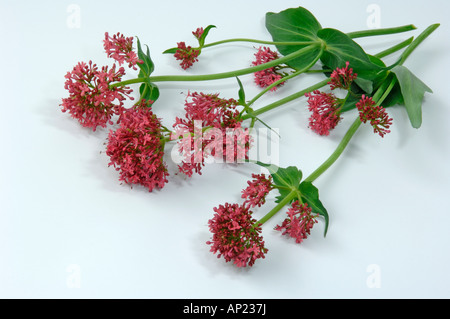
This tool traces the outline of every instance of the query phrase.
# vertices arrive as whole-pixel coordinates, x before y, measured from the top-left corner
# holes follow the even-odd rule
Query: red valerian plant
[[[415,38],[411,38],[371,56],[353,39],[362,37],[407,32],[415,29],[414,25],[344,33],[335,29],[323,28],[311,12],[299,6],[276,13],[267,12],[264,24],[273,39],[269,40],[235,38],[206,43],[206,39],[213,26],[201,27],[192,32],[198,46],[179,41],[176,46],[163,52],[174,56],[183,70],[190,69],[207,48],[233,42],[256,43],[260,45],[251,63],[245,58],[243,63],[251,66],[242,69],[202,75],[153,75],[154,67],[149,48],[144,51],[138,38],[134,49],[133,44],[134,38],[118,33],[111,36],[106,32],[102,44],[108,57],[114,60],[114,65],[99,68],[96,64],[80,62],[66,75],[64,84],[69,96],[62,99],[61,110],[68,113],[83,126],[93,130],[115,124],[108,134],[105,153],[110,159],[109,165],[118,171],[120,181],[129,185],[138,185],[150,191],[160,190],[167,184],[169,177],[165,147],[172,142],[182,157],[177,170],[188,177],[202,174],[202,169],[211,158],[228,162],[249,164],[265,169],[268,173],[252,174],[240,196],[242,203],[226,203],[211,209],[214,213],[207,223],[212,236],[206,242],[211,252],[238,267],[253,266],[257,260],[264,259],[269,251],[261,234],[265,223],[281,212],[285,213],[274,230],[292,238],[299,244],[306,240],[319,220],[324,221],[324,237],[328,230],[330,215],[321,200],[314,182],[338,160],[362,124],[368,123],[376,134],[384,138],[390,132],[393,121],[387,111],[389,107],[397,106],[404,107],[413,128],[419,128],[422,123],[422,103],[425,93],[433,92],[403,64],[417,47],[438,28],[439,24],[432,24]],[[257,122],[271,129],[259,116],[303,97],[307,98],[306,104],[296,104],[310,110],[309,129],[324,137],[330,135],[346,116],[355,116],[354,120],[331,155],[308,176],[304,177],[302,171],[296,166],[280,167],[274,163],[265,163],[249,155]],[[220,80],[229,78],[237,79],[237,95],[229,98],[221,98],[218,93],[188,92],[184,104],[183,116],[176,117],[170,130],[163,125],[163,119],[157,116],[160,92],[157,82],[183,82]],[[276,97],[278,87],[290,85],[295,77],[307,77],[310,73],[323,74],[324,78],[317,83],[255,109],[255,103],[271,91]],[[259,93],[249,100],[239,77],[253,76],[253,85],[258,87]],[[398,59],[393,65],[386,65],[382,58],[402,50]],[[138,74],[124,81],[125,69],[122,64]],[[269,210],[259,220],[254,217],[254,210],[265,210],[267,206]],[[130,86],[137,84],[139,88],[133,91]],[[274,192],[275,196],[270,201],[268,195]],[[133,94],[140,98],[135,103]]]

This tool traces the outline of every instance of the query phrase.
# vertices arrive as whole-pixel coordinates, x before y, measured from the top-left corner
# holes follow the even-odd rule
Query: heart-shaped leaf
[[[372,81],[377,77],[378,73],[385,69],[377,63],[374,63],[367,53],[357,43],[344,33],[338,30],[330,28],[326,28],[318,31],[318,37],[326,42],[326,48],[321,58],[322,63],[331,69],[341,68],[345,66],[346,62],[349,62],[350,67],[353,68],[354,72],[358,74],[358,77],[366,80]],[[367,83],[365,83],[365,88],[367,89]]]
[[[310,45],[318,42],[317,32],[322,28],[320,24],[314,16],[306,9],[302,7],[292,8],[276,13],[270,12],[266,13],[266,17],[265,24],[267,29],[271,35],[274,42],[297,42],[300,44],[286,45],[276,45],[278,51],[285,56],[289,54],[297,51]],[[312,50],[306,54],[287,62],[289,66],[295,69],[301,69],[306,67],[315,60],[320,51],[320,46],[316,46],[316,50]]]

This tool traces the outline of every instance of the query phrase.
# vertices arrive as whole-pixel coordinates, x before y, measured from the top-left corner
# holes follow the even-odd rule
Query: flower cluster
[[[138,184],[148,188],[149,192],[156,188],[163,188],[167,180],[168,173],[163,158],[164,152],[163,139],[160,120],[156,116],[148,105],[146,101],[142,101],[140,104],[125,111],[120,118],[120,126],[116,131],[111,130],[109,134],[106,153],[110,158],[109,166],[114,166],[120,173],[120,180],[128,184]]]
[[[320,135],[329,135],[330,131],[335,128],[342,118],[341,113],[342,104],[346,101],[338,98],[332,93],[325,93],[318,90],[304,94],[308,99],[308,108],[312,113],[309,119],[309,127],[315,132]],[[392,119],[387,114],[385,109],[381,106],[376,106],[372,98],[362,95],[360,100],[356,105],[360,115],[360,119],[363,123],[370,122],[374,129],[374,133],[378,133],[381,137],[390,132],[389,128],[392,123]],[[346,62],[345,68],[337,68],[331,74],[329,83],[331,90],[339,89],[343,89],[351,92],[350,87],[353,82],[357,77],[357,73],[353,73],[353,69],[349,67],[349,62]]]
[[[116,69],[115,65],[109,69],[106,65],[100,69],[91,61],[88,63],[80,62],[74,67],[72,71],[66,74],[65,88],[69,93],[69,98],[62,98],[62,112],[68,112],[73,118],[77,119],[82,126],[91,128],[95,131],[98,126],[104,127],[108,124],[112,124],[111,118],[115,115],[120,115],[123,111],[123,102],[127,97],[133,99],[130,95],[132,91],[130,88],[122,86],[115,87],[111,86],[112,83],[120,81],[125,72],[124,68]]]
[[[385,109],[381,106],[376,105],[375,101],[373,101],[372,97],[367,97],[363,94],[361,99],[356,105],[360,115],[360,119],[363,123],[370,122],[370,124],[373,128],[375,133],[379,134],[383,138],[385,134],[390,133],[389,127],[392,125],[392,118],[389,117]]]
[[[252,266],[258,258],[264,258],[268,250],[264,245],[264,241],[261,235],[261,228],[255,219],[252,218],[252,212],[246,207],[242,205],[225,203],[225,205],[220,205],[214,209],[215,214],[208,222],[210,230],[213,235],[212,239],[206,242],[207,245],[211,245],[210,251],[217,255],[218,258],[223,257],[227,263],[231,261],[238,267]]]
[[[341,107],[341,103],[333,93],[326,93],[316,90],[311,93],[306,93],[305,96],[308,97],[308,108],[312,113],[309,119],[309,127],[315,132],[320,135],[329,135],[330,131],[335,128],[341,119],[340,111]]]
[[[265,203],[265,199],[268,193],[273,189],[272,184],[272,178],[269,174],[269,177],[266,177],[265,174],[252,174],[253,180],[247,182],[248,186],[242,191],[242,198],[245,199],[243,204],[249,207],[260,207]]]
[[[180,66],[185,70],[191,67],[194,63],[198,61],[198,57],[200,54],[200,50],[193,48],[190,46],[186,46],[186,42],[178,42],[177,45],[177,49],[174,55],[175,59],[181,61]]]
[[[283,75],[278,72],[278,67],[272,67],[267,69],[259,71],[254,73],[254,80],[256,84],[262,88],[265,88],[282,79]],[[278,52],[273,51],[267,47],[260,47],[255,54],[255,59],[252,63],[253,66],[255,66],[270,62],[279,58]],[[272,88],[271,87],[271,91],[276,91],[278,87],[282,86],[285,82],[282,82]]]
[[[310,232],[317,220],[318,215],[312,213],[312,209],[306,204],[308,203],[300,204],[298,200],[293,202],[287,212],[288,218],[285,219],[282,224],[275,227],[275,230],[281,231],[283,235],[287,235],[295,239],[296,243],[300,243],[310,235]]]
[[[133,48],[133,37],[126,37],[120,33],[115,34],[111,37],[106,31],[104,41],[104,48],[109,58],[113,58],[115,60],[121,65],[126,62],[130,68],[137,70],[136,65],[138,63],[142,64],[144,62],[139,59],[136,53]]]
[[[316,90],[311,93],[306,93],[305,96],[308,97],[308,101],[309,109],[312,113],[309,120],[309,127],[318,134],[328,136],[331,130],[333,130],[341,120],[341,109],[343,101],[337,98],[335,94],[331,93],[326,93]],[[349,67],[349,62],[347,62],[344,68],[336,68],[331,74],[328,84],[331,90],[341,89],[346,90],[350,90],[350,86],[357,77],[357,73],[353,73],[353,69]]]
[[[339,88],[346,90],[349,90],[352,83],[357,77],[357,73],[353,73],[353,69],[349,67],[349,63],[347,60],[346,65],[344,68],[337,68],[331,73],[330,77],[331,79],[329,83],[331,89],[333,90]]]
[[[192,33],[199,41],[202,36],[204,32],[204,28],[202,27],[197,28],[195,31],[192,32]]]
[[[195,173],[201,174],[201,167],[204,166],[205,158],[211,155],[217,159],[223,158],[228,162],[234,162],[242,160],[246,158],[250,141],[250,137],[247,129],[242,127],[239,117],[239,112],[236,108],[238,104],[237,100],[219,98],[218,94],[209,94],[194,92],[189,92],[185,102],[185,118],[176,117],[174,125],[174,133],[171,139],[178,140],[179,151],[183,156],[183,160],[181,165],[179,165],[179,170],[190,177]]]

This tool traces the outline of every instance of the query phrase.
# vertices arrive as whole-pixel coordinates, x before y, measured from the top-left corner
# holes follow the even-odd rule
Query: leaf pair
[[[373,62],[361,47],[346,34],[338,30],[330,28],[323,28],[314,16],[306,9],[302,7],[292,8],[276,13],[268,12],[266,15],[266,28],[272,36],[274,42],[281,42],[277,47],[278,51],[284,55],[297,51],[309,45],[316,43],[321,43],[325,44],[325,49],[320,58],[321,62],[329,68],[334,69],[338,67],[343,67],[347,60],[358,75],[359,81],[365,90],[371,90],[372,86],[367,83],[375,79],[378,73],[384,69],[381,66]],[[319,47],[316,52],[311,52],[308,54],[292,60],[288,62],[288,66],[298,69],[304,68],[312,62],[319,52]],[[282,44],[288,42],[292,44]]]
[[[277,196],[275,202],[279,203],[289,196],[294,192],[298,195],[290,202],[295,201],[296,198],[302,202],[307,203],[312,210],[312,212],[318,214],[324,218],[325,222],[325,227],[324,236],[326,236],[329,223],[329,215],[319,198],[319,191],[311,182],[305,181],[301,182],[302,178],[302,172],[296,166],[290,166],[286,168],[281,168],[275,165],[268,164],[257,162],[257,164],[267,169],[271,175],[276,189],[279,191],[279,196]]]
[[[153,73],[154,69],[154,65],[151,59],[149,49],[147,45],[146,53],[142,50],[141,43],[137,37],[137,44],[138,58],[144,62],[136,64],[140,67],[138,78],[148,78]],[[159,90],[157,86],[149,81],[141,83],[139,90],[140,94],[140,100],[145,99],[146,101],[150,101],[155,102],[159,97]]]

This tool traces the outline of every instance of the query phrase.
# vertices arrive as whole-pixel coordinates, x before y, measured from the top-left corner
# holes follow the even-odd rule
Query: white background
[[[449,1],[237,1],[2,1],[0,5],[1,60],[0,193],[0,297],[9,298],[450,298],[449,250],[450,234],[449,183],[450,177],[448,75],[449,68]],[[316,182],[322,201],[331,215],[328,236],[323,238],[323,220],[316,225],[310,237],[299,246],[272,228],[284,218],[282,211],[264,226],[263,233],[269,253],[252,268],[239,269],[212,254],[205,243],[210,237],[206,222],[213,216],[212,208],[226,202],[238,202],[241,190],[252,172],[258,172],[258,168],[250,164],[238,166],[214,164],[206,167],[203,175],[186,180],[175,174],[175,166],[166,157],[172,173],[164,190],[151,193],[142,188],[120,185],[117,172],[108,163],[104,144],[109,128],[91,132],[60,111],[61,98],[65,97],[64,76],[78,61],[92,60],[100,65],[112,64],[103,51],[102,42],[105,31],[139,37],[141,42],[149,45],[156,68],[154,75],[215,73],[248,67],[255,51],[253,43],[235,43],[204,50],[198,64],[188,71],[181,70],[172,56],[160,54],[180,41],[196,44],[191,32],[198,27],[214,24],[207,41],[244,37],[271,40],[263,25],[266,11],[278,12],[290,7],[303,6],[310,10],[323,25],[347,32],[368,29],[371,13],[366,10],[373,3],[380,9],[380,28],[414,24],[418,30],[404,34],[357,40],[370,53],[375,53],[420,32],[434,22],[442,25],[413,54],[405,64],[435,92],[425,96],[422,127],[417,131],[410,126],[404,108],[394,107],[388,111],[394,119],[392,133],[381,139],[367,126],[362,126],[339,161]],[[350,112],[328,138],[318,137],[307,128],[308,116],[305,99],[300,99],[260,117],[281,133],[280,166],[297,165],[307,176],[333,151],[357,113]],[[237,97],[236,80],[207,82],[160,83],[161,97],[153,109],[169,127],[175,116],[181,115],[187,90],[219,93],[226,98]],[[316,82],[320,76],[294,79],[278,91],[260,100],[255,107],[260,107]],[[241,77],[250,98],[259,92],[250,75]],[[271,208],[270,203],[254,213],[258,219]],[[74,8],[79,10],[79,24],[73,21]]]

